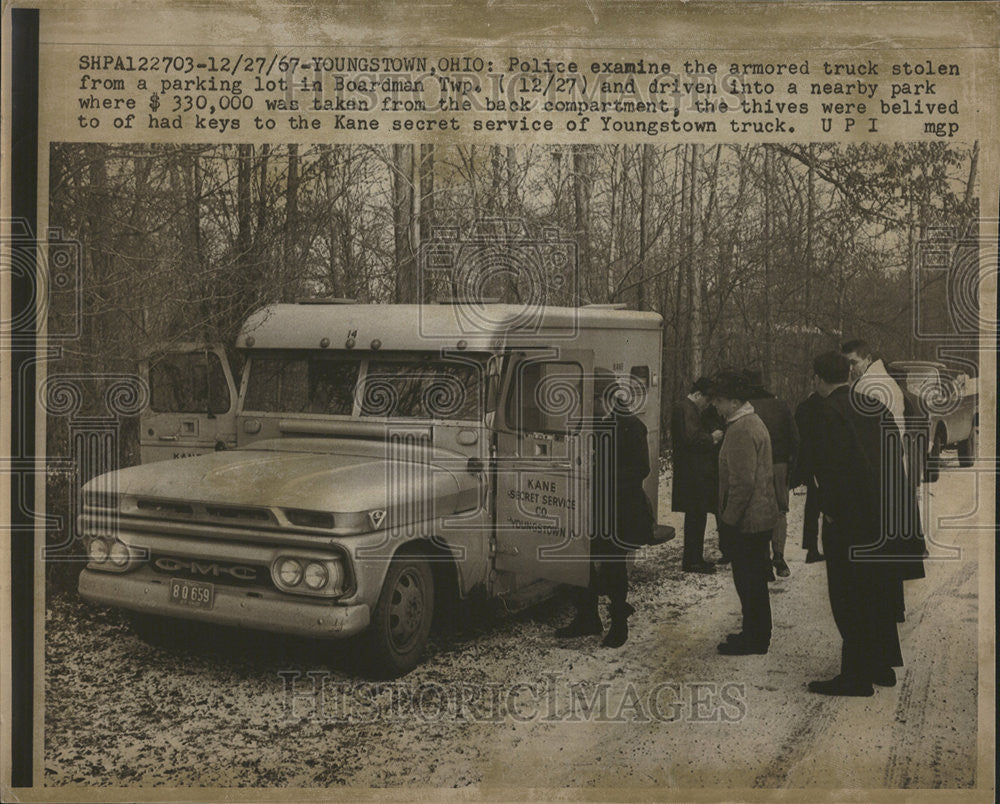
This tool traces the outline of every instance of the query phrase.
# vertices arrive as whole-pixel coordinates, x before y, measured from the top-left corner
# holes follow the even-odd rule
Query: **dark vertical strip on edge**
[[[10,187],[13,219],[12,265],[24,266],[26,271],[11,271],[12,321],[19,322],[12,334],[11,382],[12,386],[11,444],[13,457],[30,459],[34,457],[35,412],[36,282],[37,274],[35,237],[37,233],[38,55],[39,11],[35,9],[16,9],[11,11],[12,143]],[[12,706],[12,786],[29,788],[33,783],[33,758],[34,518],[31,512],[22,510],[21,500],[30,505],[34,498],[35,480],[31,472],[11,473],[11,522]],[[26,223],[27,231],[18,236],[17,220]],[[23,455],[17,455],[17,445],[23,445]]]

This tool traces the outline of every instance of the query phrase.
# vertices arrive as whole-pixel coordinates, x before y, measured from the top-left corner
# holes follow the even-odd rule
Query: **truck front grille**
[[[277,590],[271,578],[270,569],[267,565],[247,562],[239,563],[201,559],[192,559],[181,556],[155,552],[150,554],[148,564],[156,573],[166,576],[252,589]]]

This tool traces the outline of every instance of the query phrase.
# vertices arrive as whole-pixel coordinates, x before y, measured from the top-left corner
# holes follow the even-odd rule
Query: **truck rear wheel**
[[[426,561],[418,556],[400,556],[391,561],[367,635],[366,660],[370,674],[384,678],[392,678],[406,674],[418,664],[426,644],[433,618],[434,593],[433,575]]]

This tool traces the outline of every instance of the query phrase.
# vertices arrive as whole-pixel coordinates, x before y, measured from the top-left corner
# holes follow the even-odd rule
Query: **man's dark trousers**
[[[810,479],[806,484],[807,491],[805,505],[802,544],[804,550],[818,550],[818,542],[821,514],[819,504],[819,491],[814,481]]]
[[[581,616],[599,618],[599,596],[603,593],[610,598],[610,612],[612,620],[628,616],[627,598],[628,586],[626,555],[623,551],[620,557],[607,556],[601,563],[599,572],[592,562],[591,567],[590,584],[586,587],[576,587],[574,591],[574,601]]]
[[[700,511],[685,512],[683,526],[683,550],[682,567],[696,566],[704,562],[704,537],[707,524],[707,512]]]
[[[852,681],[868,683],[886,668],[902,665],[902,661],[893,606],[894,575],[884,562],[850,559],[850,545],[837,532],[835,523],[824,522],[822,538],[823,550],[826,557],[830,602],[835,622],[843,641],[841,656],[841,675]]]
[[[727,527],[729,531],[725,540],[728,554],[732,559],[732,572],[735,587],[741,603],[743,622],[743,635],[749,643],[767,648],[771,638],[772,623],[768,584],[770,568],[770,547],[771,531],[752,533],[742,533]]]

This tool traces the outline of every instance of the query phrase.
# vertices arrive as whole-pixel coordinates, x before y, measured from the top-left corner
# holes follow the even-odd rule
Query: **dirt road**
[[[962,548],[958,556],[927,562],[928,578],[907,585],[907,622],[900,627],[905,664],[896,688],[881,688],[869,699],[834,699],[808,694],[805,682],[837,673],[840,645],[826,598],[825,564],[804,564],[799,543],[803,497],[794,496],[788,552],[792,575],[771,585],[775,635],[767,656],[720,657],[715,644],[738,625],[738,603],[728,569],[709,577],[680,574],[680,540],[641,553],[632,572],[632,637],[622,650],[602,649],[595,638],[556,643],[551,630],[570,616],[564,598],[509,617],[483,611],[477,622],[436,634],[425,663],[398,684],[380,685],[359,678],[347,650],[327,662],[315,645],[298,640],[209,629],[188,629],[172,644],[155,648],[134,637],[120,614],[66,600],[52,601],[47,613],[45,779],[47,785],[254,786],[322,787],[334,785],[516,788],[594,787],[612,796],[624,786],[659,788],[967,788],[990,783],[976,767],[978,618],[981,583],[992,582],[992,530],[970,530],[960,520],[935,529],[937,542]],[[974,509],[974,476],[951,469],[932,488],[928,511],[933,519]],[[680,526],[676,516],[663,509],[660,519]]]

